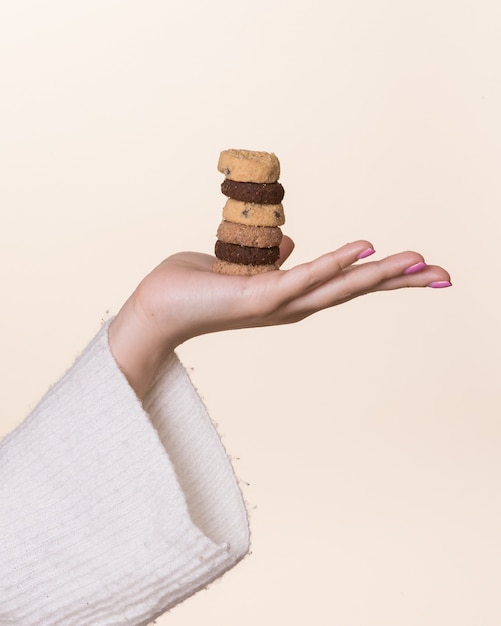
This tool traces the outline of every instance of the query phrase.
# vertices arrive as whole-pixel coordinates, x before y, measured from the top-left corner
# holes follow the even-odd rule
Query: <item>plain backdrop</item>
[[[147,272],[170,253],[186,249],[212,252],[223,203],[216,164],[221,149],[240,148],[274,151],[281,159],[287,222],[284,229],[298,244],[288,267],[361,237],[373,241],[378,257],[411,248],[451,271],[454,288],[411,290],[368,296],[293,326],[219,334],[195,339],[178,349],[230,452],[250,511],[253,553],[221,580],[156,621],[169,626],[341,625],[346,626],[495,626],[501,621],[501,472],[499,282],[501,127],[501,4],[496,0],[309,0],[196,1],[140,0],[17,0],[0,4],[0,371],[2,391],[0,434],[19,423]]]

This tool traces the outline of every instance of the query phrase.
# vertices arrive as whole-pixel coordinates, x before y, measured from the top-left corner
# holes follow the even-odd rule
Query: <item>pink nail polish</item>
[[[428,286],[428,287],[435,288],[444,288],[452,286],[452,283],[448,281],[432,281]]]
[[[412,265],[402,272],[407,275],[412,274],[419,272],[425,268],[426,267],[426,263],[422,262],[415,263],[417,264]]]
[[[373,248],[369,248],[357,255],[357,260],[363,259],[375,253],[375,251]]]

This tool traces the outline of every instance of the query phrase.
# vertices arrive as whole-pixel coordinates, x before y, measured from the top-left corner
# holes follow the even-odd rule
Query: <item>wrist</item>
[[[115,361],[139,399],[142,399],[156,377],[162,363],[168,354],[173,351],[175,345],[169,346],[163,341],[152,328],[139,319],[134,309],[133,300],[129,299],[110,324],[108,331],[108,340],[110,349]]]

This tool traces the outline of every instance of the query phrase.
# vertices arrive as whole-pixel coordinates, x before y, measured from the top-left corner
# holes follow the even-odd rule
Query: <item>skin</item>
[[[109,332],[110,350],[140,400],[148,390],[166,356],[178,346],[189,339],[203,334],[234,329],[287,324],[299,321],[318,311],[335,306],[368,293],[412,287],[426,287],[438,281],[451,281],[448,272],[440,266],[425,265],[417,271],[405,272],[425,260],[419,253],[410,251],[401,252],[376,261],[358,260],[360,255],[373,248],[369,241],[358,240],[291,269],[271,272],[249,277],[219,275],[210,270],[216,257],[196,252],[182,252],[169,257],[144,278],[110,325]],[[292,240],[284,235],[280,250],[280,265],[288,258],[294,247]]]

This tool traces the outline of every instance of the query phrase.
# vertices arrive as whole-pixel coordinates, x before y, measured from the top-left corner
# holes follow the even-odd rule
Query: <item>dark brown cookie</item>
[[[285,192],[283,187],[279,182],[271,183],[263,183],[241,182],[231,180],[226,178],[221,185],[221,191],[226,196],[239,201],[263,204],[278,204],[283,200]]]
[[[217,232],[217,239],[226,243],[230,243],[259,248],[264,248],[278,246],[282,239],[282,230],[278,227],[256,226],[250,226],[227,221],[223,221],[219,226]]]
[[[279,246],[265,248],[249,247],[236,244],[222,242],[218,240],[215,245],[215,254],[218,259],[232,263],[238,263],[246,265],[267,265],[274,264],[279,258]]]

